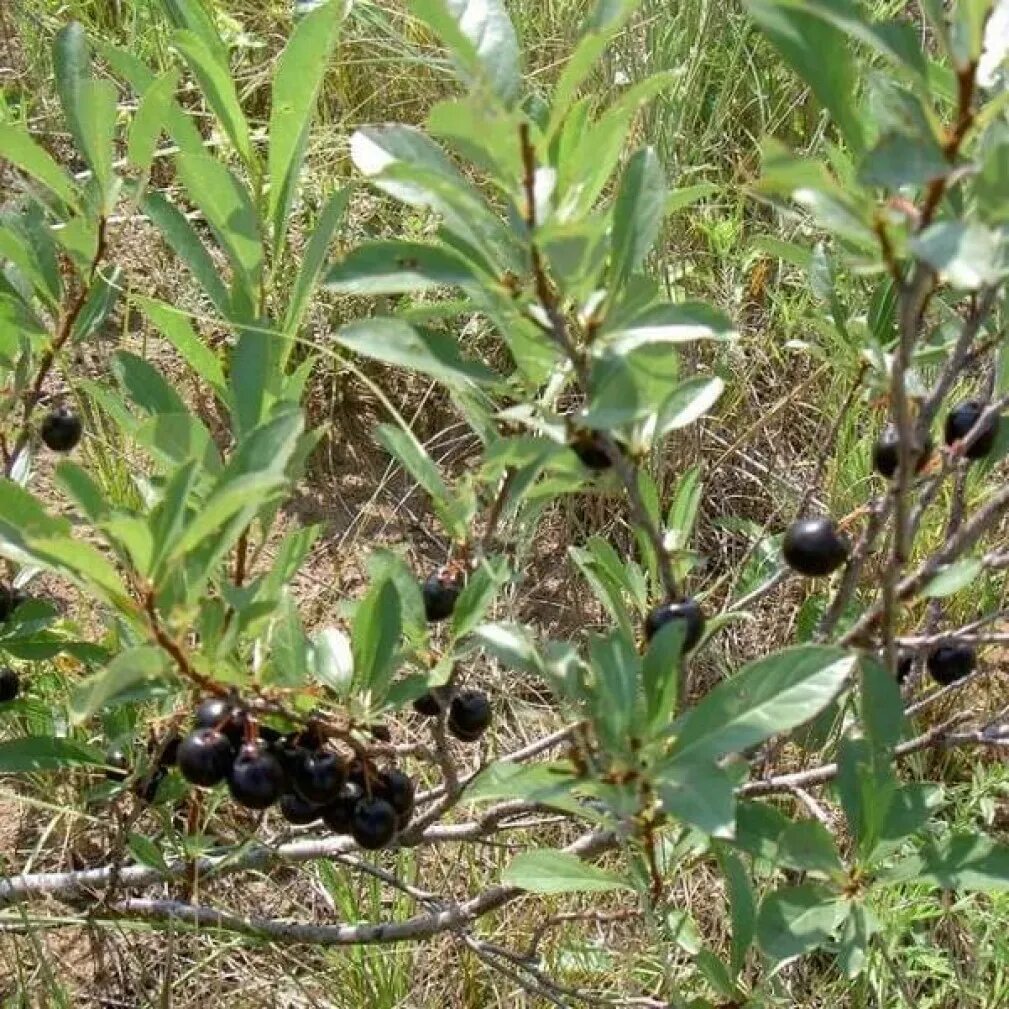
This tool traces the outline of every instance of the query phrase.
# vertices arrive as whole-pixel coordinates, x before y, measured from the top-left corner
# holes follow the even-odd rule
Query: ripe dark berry
[[[420,715],[426,717],[437,717],[441,712],[441,706],[433,693],[429,692],[413,700],[413,709]]]
[[[892,478],[897,473],[899,457],[899,437],[896,425],[890,423],[881,433],[874,446],[872,456],[873,466],[876,472],[888,479]],[[914,461],[914,470],[917,474],[925,467],[933,451],[934,443],[930,434],[926,432],[923,444],[915,443],[912,447],[912,457]]]
[[[383,799],[374,797],[364,797],[355,805],[351,819],[351,834],[360,847],[370,850],[376,850],[388,844],[396,833],[396,814],[390,803]]]
[[[218,784],[228,773],[233,763],[233,753],[230,741],[224,734],[214,728],[199,728],[184,739],[178,749],[177,759],[179,770],[186,779],[193,784],[208,787]]]
[[[847,539],[839,534],[832,520],[824,517],[800,519],[793,523],[786,532],[782,548],[785,561],[796,572],[810,577],[826,575],[836,570],[846,561],[850,548]]]
[[[129,775],[130,761],[126,749],[120,746],[113,746],[106,753],[105,758],[106,768],[105,775],[108,780],[118,782],[124,781]]]
[[[611,467],[612,459],[606,450],[598,433],[593,431],[578,431],[570,441],[569,446],[585,467],[594,472],[601,472]]]
[[[294,791],[307,801],[316,804],[326,804],[336,799],[346,779],[346,766],[343,760],[334,753],[322,751],[302,751],[300,758],[292,762],[291,769],[292,784]]]
[[[704,615],[698,603],[692,597],[679,602],[668,602],[654,608],[648,613],[645,623],[645,639],[650,641],[664,625],[674,621],[681,621],[685,623],[685,634],[683,642],[683,650],[687,652],[693,649],[701,639],[705,626]]]
[[[947,686],[967,676],[973,671],[975,664],[975,652],[970,646],[955,644],[939,646],[929,654],[927,661],[927,669],[932,678],[940,685]]]
[[[388,801],[398,816],[412,813],[415,791],[415,785],[408,775],[396,768],[388,768],[378,775],[375,790],[375,794]]]
[[[277,801],[284,792],[287,784],[286,776],[280,762],[265,746],[258,742],[244,744],[236,758],[227,779],[230,793],[239,804],[254,810],[265,809]]]
[[[151,804],[156,801],[158,790],[169,773],[166,767],[157,767],[134,784],[134,794],[144,803]]]
[[[153,750],[154,753],[159,753],[158,762],[160,767],[165,768],[176,765],[180,745],[182,741],[181,736],[177,733],[173,733],[166,741],[156,743]]]
[[[472,742],[477,740],[490,724],[492,716],[491,705],[486,695],[479,691],[469,690],[460,693],[452,700],[449,711],[448,730],[458,739],[465,742]]]
[[[452,615],[457,600],[461,590],[460,581],[443,571],[434,573],[427,577],[422,586],[422,593],[426,618],[428,622],[438,622],[446,619]]]
[[[20,688],[20,682],[17,673],[12,669],[8,667],[0,668],[0,703],[12,701],[18,696]]]
[[[49,449],[59,452],[69,452],[79,443],[82,433],[82,424],[80,419],[69,407],[61,406],[51,411],[43,420],[39,430],[42,440]]]
[[[219,728],[230,715],[233,707],[231,703],[223,698],[215,697],[207,697],[200,701],[194,715],[194,724],[199,728]]]
[[[283,795],[280,799],[279,808],[281,815],[290,823],[296,825],[306,825],[314,822],[320,818],[322,811],[320,807],[307,801],[292,791]]]
[[[946,417],[944,428],[944,441],[949,446],[953,446],[967,436],[975,426],[986,408],[984,403],[974,400],[967,400],[955,406]],[[996,414],[986,420],[976,438],[963,454],[967,459],[976,460],[983,458],[989,454],[994,446],[998,433],[1001,418]]]
[[[336,833],[341,834],[347,834],[351,832],[353,815],[355,808],[365,794],[362,786],[353,781],[347,781],[336,800],[322,809],[322,817],[326,825]]]

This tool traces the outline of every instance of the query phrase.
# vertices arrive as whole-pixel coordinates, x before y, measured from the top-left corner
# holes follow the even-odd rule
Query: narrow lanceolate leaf
[[[663,222],[666,196],[666,183],[663,169],[653,148],[648,147],[637,152],[632,156],[622,177],[613,211],[612,266],[612,283],[617,288],[640,266],[656,240]]]
[[[10,123],[0,124],[0,155],[39,182],[66,204],[76,207],[78,200],[77,187],[71,178],[45,150],[33,140],[27,130]]]
[[[69,739],[46,736],[28,736],[0,743],[0,773],[21,773],[52,770],[75,765],[87,764],[98,765],[104,763],[104,756],[100,751]]]
[[[227,396],[226,380],[220,361],[208,344],[197,335],[187,317],[182,311],[162,302],[138,296],[135,301],[158,330],[175,348],[198,375],[210,384],[223,399]]]
[[[473,269],[459,256],[443,247],[421,243],[394,241],[374,241],[357,246],[344,260],[329,271],[324,282],[327,287],[340,293],[366,296],[389,294],[411,293],[437,287],[459,287],[475,281]]]
[[[247,123],[240,106],[234,82],[225,58],[219,49],[210,47],[200,35],[188,30],[177,31],[173,41],[199,82],[201,89],[223,128],[247,166],[251,166],[254,160]]]
[[[720,684],[679,720],[673,728],[676,738],[673,754],[697,762],[714,759],[755,745],[781,732],[789,731],[814,717],[835,697],[849,679],[857,659],[839,647],[806,645],[786,649],[749,663],[736,675]]]
[[[517,36],[502,0],[412,0],[411,8],[440,38],[450,51],[462,79],[472,86],[484,85],[506,104],[514,103],[521,91],[522,77],[521,56]]]
[[[269,214],[273,229],[273,249],[276,256],[283,244],[290,210],[303,159],[313,113],[332,47],[335,41],[342,8],[342,0],[332,0],[300,21],[278,60],[273,85],[269,131],[270,141],[268,164],[270,177]]]
[[[709,377],[697,376],[680,383],[662,406],[656,426],[656,437],[660,436],[670,431],[680,429],[694,423],[710,410],[718,400],[724,390],[724,381],[717,376]]]
[[[544,849],[525,852],[517,856],[502,874],[502,882],[535,893],[552,894],[582,892],[603,892],[619,889],[630,889],[629,885],[619,877],[596,866],[584,862],[575,855],[564,852]]]
[[[399,645],[402,626],[399,598],[393,583],[387,580],[375,585],[361,603],[355,615],[352,630],[352,644],[354,679],[358,688],[371,691],[376,700],[382,700],[388,687]]]
[[[942,279],[961,290],[975,290],[985,285],[996,283],[1006,274],[1005,244],[999,233],[979,223],[967,223],[960,221],[942,221],[928,227],[910,241],[909,246],[913,253],[938,271]]]
[[[82,119],[82,89],[85,82],[90,79],[90,53],[85,30],[79,22],[72,22],[64,27],[57,35],[54,44],[54,73],[56,87],[67,126],[78,150],[90,161],[88,139]]]
[[[160,678],[166,667],[166,657],[164,652],[152,646],[145,646],[129,650],[115,657],[104,670],[78,684],[74,690],[70,704],[73,721],[78,724],[112,703],[121,703],[129,698],[140,687]]]

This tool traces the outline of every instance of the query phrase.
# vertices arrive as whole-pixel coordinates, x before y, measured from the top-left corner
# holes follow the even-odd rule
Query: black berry
[[[967,676],[973,671],[975,664],[975,652],[970,646],[955,644],[939,646],[929,654],[927,661],[927,669],[932,678],[940,685],[947,686]]]
[[[302,751],[300,758],[292,762],[291,774],[293,790],[307,801],[316,804],[326,804],[336,799],[346,779],[346,767],[344,762],[337,754],[321,751],[307,751]]]
[[[899,458],[899,437],[896,425],[890,423],[880,434],[874,446],[872,456],[873,466],[876,472],[888,479],[892,478],[897,472]],[[930,434],[926,432],[923,445],[916,440],[912,448],[912,457],[914,461],[914,470],[917,474],[925,467],[933,451],[934,444]]]
[[[314,822],[320,818],[322,811],[320,807],[307,801],[297,794],[291,792],[283,795],[280,800],[279,809],[282,816],[290,823],[296,825],[306,825]]]
[[[668,602],[654,608],[648,613],[645,623],[645,638],[650,641],[663,626],[674,621],[682,621],[685,625],[685,636],[683,642],[683,651],[690,651],[697,645],[703,634],[705,626],[705,618],[700,606],[692,597],[678,602]]]
[[[39,430],[42,440],[49,449],[59,452],[69,452],[79,443],[82,433],[82,424],[80,418],[68,407],[60,406],[49,413],[43,420]]]
[[[386,800],[393,808],[398,817],[411,814],[413,808],[415,792],[415,786],[410,777],[397,768],[389,768],[380,773],[377,778],[375,793]]]
[[[785,561],[795,572],[812,577],[826,575],[836,570],[846,561],[850,548],[847,539],[839,534],[832,519],[823,517],[800,519],[793,523],[786,532],[782,548]]]
[[[430,718],[439,716],[441,712],[441,706],[433,693],[429,692],[413,700],[413,708],[419,715]]]
[[[208,787],[218,784],[228,773],[233,763],[233,753],[230,741],[224,734],[214,728],[199,728],[184,739],[178,748],[177,761],[180,772],[192,784]]]
[[[166,768],[176,765],[180,745],[182,741],[181,736],[177,733],[173,733],[166,740],[157,742],[153,749],[154,754],[159,754],[158,759],[159,766]]]
[[[391,841],[396,831],[396,814],[391,804],[384,799],[373,797],[364,797],[355,805],[351,819],[351,834],[360,847],[370,850],[375,850],[383,847]]]
[[[986,404],[975,400],[967,400],[955,406],[946,417],[944,428],[944,439],[947,446],[952,446],[964,439],[976,425],[986,408]],[[962,454],[967,458],[973,460],[982,459],[992,451],[998,434],[1000,419],[996,413],[985,421],[973,443]]]
[[[220,728],[231,715],[233,705],[225,699],[217,697],[207,697],[200,701],[196,709],[194,717],[194,724],[199,728]]]
[[[365,794],[362,786],[355,781],[347,781],[336,800],[324,807],[321,815],[326,825],[336,833],[341,834],[350,834],[354,810]]]
[[[118,782],[124,781],[129,775],[130,761],[126,749],[120,746],[114,746],[107,751],[105,757],[106,768],[105,775],[108,780]]]
[[[479,691],[469,690],[460,693],[452,700],[449,711],[448,730],[458,739],[465,742],[472,742],[477,740],[490,724],[492,716],[491,705],[486,695]]]
[[[445,572],[441,571],[430,575],[425,580],[422,586],[422,593],[426,618],[428,622],[438,622],[446,619],[452,615],[457,600],[461,590],[461,586],[458,579]]]
[[[286,776],[280,762],[265,746],[258,742],[244,744],[236,758],[227,779],[230,792],[235,801],[247,808],[256,810],[265,809],[277,801],[284,792],[287,784]]]
[[[12,669],[8,667],[0,668],[0,703],[12,701],[18,696],[20,688],[20,682],[17,673]]]
[[[599,434],[593,431],[578,431],[569,442],[569,446],[585,467],[594,472],[601,472],[612,466],[612,458],[604,446],[603,441]]]

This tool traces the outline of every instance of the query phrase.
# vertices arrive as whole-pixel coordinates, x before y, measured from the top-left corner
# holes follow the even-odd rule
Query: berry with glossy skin
[[[486,695],[479,691],[469,690],[459,693],[451,702],[448,720],[448,730],[458,739],[465,742],[475,742],[491,723],[492,711],[490,703]]]
[[[211,787],[223,780],[231,768],[234,757],[230,741],[224,734],[214,728],[199,728],[184,739],[178,748],[177,761],[180,772],[190,783],[205,787]]]
[[[435,572],[426,578],[422,586],[422,594],[426,620],[431,623],[442,621],[450,617],[453,613],[456,602],[461,591],[459,580],[444,572]]]
[[[323,808],[321,814],[326,825],[336,833],[341,834],[347,834],[351,832],[354,809],[364,796],[364,790],[357,782],[349,781],[344,786],[336,800]]]
[[[42,440],[49,449],[62,453],[71,451],[80,441],[82,434],[82,423],[76,413],[66,406],[60,406],[51,411],[43,420],[39,430]]]
[[[688,652],[696,646],[702,637],[705,626],[705,617],[698,603],[692,597],[678,602],[668,602],[654,608],[648,613],[645,623],[645,639],[650,641],[663,626],[674,621],[683,621],[685,625],[685,636],[683,642],[683,651]]]
[[[122,782],[129,776],[130,763],[128,754],[125,748],[120,746],[113,746],[106,752],[105,759],[107,767],[105,773],[106,778],[111,781]]]
[[[199,728],[220,728],[232,712],[233,706],[228,700],[218,697],[206,697],[199,702],[194,715],[194,724]]]
[[[285,820],[294,825],[306,825],[317,821],[322,814],[322,809],[318,806],[307,801],[293,792],[283,794],[280,800],[279,809],[281,814]]]
[[[244,743],[235,760],[227,779],[230,793],[237,803],[249,809],[258,810],[264,809],[277,802],[287,788],[287,778],[279,761],[264,745],[258,742]]]
[[[410,777],[397,768],[388,768],[378,775],[375,793],[389,802],[398,816],[407,815],[412,812],[416,787]]]
[[[833,521],[825,517],[800,519],[793,523],[786,532],[782,547],[784,559],[791,568],[800,574],[812,577],[830,574],[844,564],[851,549],[846,538],[839,534]]]
[[[893,478],[898,469],[899,437],[896,425],[890,423],[880,434],[874,446],[872,455],[873,467],[877,473],[888,479]],[[919,473],[926,466],[933,451],[934,443],[930,433],[926,432],[924,443],[913,445],[914,472]]]
[[[8,667],[0,668],[0,703],[13,701],[18,695],[20,690],[20,682],[17,673],[12,669]]]
[[[932,678],[940,685],[946,686],[958,681],[969,675],[974,670],[975,662],[975,653],[973,647],[958,644],[940,645],[929,654],[927,661],[927,669]]]
[[[414,710],[421,716],[431,718],[439,716],[441,712],[441,707],[434,693],[428,692],[414,700],[412,705]]]
[[[384,799],[375,797],[364,797],[355,805],[351,819],[351,834],[359,846],[367,850],[377,850],[389,843],[396,833],[396,814],[391,804]]]
[[[335,800],[346,780],[347,772],[345,763],[337,754],[323,751],[302,751],[301,755],[292,762],[290,770],[293,790],[308,802],[321,805]]]
[[[976,400],[968,400],[957,405],[950,411],[945,420],[944,431],[944,439],[947,446],[952,446],[966,437],[974,427],[986,408],[986,404]],[[973,460],[981,459],[988,455],[994,446],[999,431],[1000,419],[997,415],[992,415],[984,424],[975,440],[963,453],[964,457]]]

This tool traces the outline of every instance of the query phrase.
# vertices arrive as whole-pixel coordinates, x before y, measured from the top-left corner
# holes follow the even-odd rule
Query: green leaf
[[[725,388],[722,378],[697,376],[681,382],[663,404],[656,424],[655,437],[660,437],[670,431],[684,428],[695,422],[708,413],[721,396]]]
[[[36,143],[26,129],[12,123],[0,123],[0,155],[44,185],[48,190],[70,207],[77,207],[79,198],[77,187],[72,179],[48,153],[45,149]]]
[[[730,839],[735,835],[736,782],[730,774],[715,763],[701,764],[690,764],[674,761],[663,769],[655,785],[664,810],[672,816],[712,837]]]
[[[275,258],[282,247],[315,107],[343,10],[342,0],[331,0],[299,21],[277,62],[273,80],[269,133],[270,142],[268,160],[270,180],[269,213],[273,228],[273,247]]]
[[[679,699],[683,646],[686,630],[684,622],[679,620],[666,623],[648,643],[642,662],[642,682],[649,727],[654,730],[662,729],[675,711]]]
[[[422,243],[398,241],[375,241],[363,243],[352,250],[344,260],[329,271],[324,280],[325,286],[339,293],[364,296],[409,293],[426,290],[441,286],[467,286],[475,281],[474,271],[461,257],[444,247]]]
[[[127,838],[127,846],[139,863],[168,874],[168,866],[158,846],[151,840],[141,834],[130,831]]]
[[[859,152],[864,146],[862,122],[853,101],[856,90],[856,73],[851,53],[842,32],[828,24],[806,9],[792,6],[785,0],[748,0],[747,7],[750,14],[784,59],[812,89],[818,100],[830,112],[843,136],[854,151]]]
[[[218,273],[213,260],[187,218],[161,194],[153,191],[145,195],[142,205],[143,211],[149,216],[180,261],[186,264],[211,302],[223,318],[230,318],[232,313],[230,294]]]
[[[485,767],[470,784],[466,786],[464,801],[471,803],[515,799],[549,805],[576,813],[584,813],[584,809],[570,794],[570,789],[577,782],[567,763],[543,763],[523,765],[508,761],[496,761]]]
[[[786,649],[749,663],[736,675],[716,686],[674,726],[676,741],[672,752],[685,760],[701,762],[744,750],[782,732],[788,731],[810,720],[834,698],[850,678],[856,659],[838,647],[804,645]]]
[[[509,106],[518,98],[522,85],[521,55],[517,37],[502,0],[411,0],[410,6],[412,13],[426,23],[450,50],[462,81],[471,86],[486,86],[504,103]]]
[[[842,740],[838,749],[838,774],[835,786],[840,797],[850,831],[857,840],[859,853],[863,859],[868,859],[877,848],[898,786],[889,752],[874,749],[866,739],[847,737]]]
[[[481,363],[465,359],[461,355],[458,342],[452,335],[417,329],[400,320],[393,318],[370,318],[343,326],[336,334],[336,341],[347,349],[382,362],[429,375],[451,386],[500,382],[500,377]]]
[[[529,630],[520,624],[488,623],[480,626],[474,633],[479,642],[493,655],[507,667],[534,674],[543,672],[543,663]]]
[[[452,637],[457,640],[470,633],[482,620],[502,586],[507,583],[509,576],[507,562],[502,559],[493,558],[483,561],[469,577],[455,604],[452,616]]]
[[[641,265],[654,244],[662,227],[666,197],[666,183],[663,169],[653,148],[647,147],[632,155],[623,174],[613,207],[612,266],[612,284],[617,288]]]
[[[160,680],[166,670],[166,657],[164,652],[153,646],[143,646],[130,649],[118,655],[100,672],[75,686],[70,701],[71,718],[74,724],[80,724],[96,713],[109,706],[122,703],[133,695],[138,687],[148,685],[151,681]]]
[[[221,246],[227,253],[238,276],[243,278],[250,302],[254,302],[262,274],[264,255],[257,214],[247,189],[221,161],[208,155],[183,154],[176,156],[179,173],[190,196],[203,213]]]
[[[989,892],[1003,892],[1009,890],[1009,846],[997,844],[983,834],[973,833],[957,833],[941,839],[927,841],[916,854],[899,862],[885,874],[884,878],[887,883],[898,883],[906,881],[921,881],[944,889]]]
[[[899,684],[894,676],[886,669],[867,655],[863,655],[860,662],[860,673],[859,710],[861,723],[867,739],[877,751],[888,754],[901,739],[906,724]]]
[[[85,79],[80,83],[78,114],[80,127],[84,133],[86,145],[84,149],[99,187],[102,199],[100,211],[106,216],[112,211],[115,201],[114,175],[113,171],[114,145],[117,108],[117,89],[111,81]]]
[[[86,340],[104,324],[115,306],[123,287],[121,280],[123,272],[121,267],[115,266],[98,270],[88,292],[85,302],[73,325],[71,337],[74,342]]]
[[[300,325],[319,277],[325,264],[332,238],[344,215],[349,201],[350,187],[332,193],[316,223],[314,230],[303,255],[284,318],[284,328],[286,332],[295,332]]]
[[[591,394],[587,411],[580,419],[586,425],[608,431],[613,428],[647,418],[659,412],[674,393],[679,372],[678,356],[664,345],[646,345],[624,353],[606,351],[593,361],[591,384]]]
[[[516,856],[502,874],[502,882],[506,885],[515,886],[533,893],[552,894],[585,892],[602,892],[631,888],[621,878],[596,866],[585,863],[575,855],[561,851],[541,849],[524,852]]]
[[[927,598],[943,598],[954,594],[969,586],[984,570],[982,559],[971,557],[965,557],[941,567],[936,574],[927,583],[921,591],[921,595]]]
[[[847,916],[843,921],[839,938],[838,963],[845,977],[853,979],[865,970],[868,960],[868,952],[871,939],[876,930],[876,923],[872,913],[861,903],[852,903],[849,907]]]
[[[724,845],[715,845],[715,851],[726,887],[729,904],[731,923],[731,970],[737,976],[745,965],[746,956],[755,936],[757,911],[756,900],[749,874],[740,858]]]
[[[344,632],[334,627],[326,627],[312,635],[309,651],[309,664],[314,676],[340,696],[347,695],[352,683],[354,670],[353,654],[350,640]]]
[[[378,701],[384,698],[393,672],[401,635],[401,613],[399,597],[392,581],[384,580],[373,586],[355,613],[351,636],[355,687],[370,690]]]
[[[247,166],[251,167],[255,160],[250,140],[247,122],[242,112],[232,76],[224,55],[218,50],[209,46],[203,37],[190,30],[180,30],[173,35],[173,43],[183,56],[200,85],[203,93],[229,138]]]
[[[772,892],[761,902],[757,922],[757,940],[764,953],[773,961],[782,961],[807,953],[827,942],[845,914],[846,906],[833,891],[816,884],[808,883],[797,886],[787,886]]]
[[[961,221],[943,221],[931,225],[909,241],[909,248],[913,253],[938,271],[941,279],[961,290],[973,290],[999,281],[1006,274],[1006,260],[1005,241],[994,231],[979,223],[968,223]]]
[[[119,351],[113,357],[112,368],[117,379],[132,401],[144,411],[151,414],[183,414],[187,412],[187,408],[178,393],[163,377],[160,372],[145,360],[127,351]]]
[[[894,190],[907,186],[921,186],[948,175],[952,167],[941,148],[930,138],[921,138],[893,133],[888,133],[878,141],[875,147],[866,154],[859,169],[859,180],[863,185],[881,187]]]
[[[704,339],[729,340],[736,335],[728,317],[707,305],[693,302],[656,304],[628,320],[622,319],[607,323],[614,328],[605,330],[599,337],[600,344],[617,353],[624,353],[646,345],[681,343]]]
[[[800,820],[789,823],[778,838],[779,849],[776,860],[783,866],[800,871],[820,874],[827,877],[844,877],[844,869],[833,836],[821,823],[813,820]]]
[[[169,341],[198,375],[210,384],[222,399],[227,399],[226,380],[218,356],[196,333],[184,312],[163,302],[137,296],[133,300],[165,339]]]
[[[26,773],[53,770],[76,765],[100,765],[104,763],[104,754],[94,748],[69,739],[45,735],[22,737],[0,743],[0,773]]]
[[[91,57],[85,30],[79,22],[74,21],[62,28],[55,38],[53,57],[55,84],[68,128],[78,150],[92,165],[89,136],[82,120],[83,86],[90,78]]]
[[[179,70],[171,70],[158,78],[144,90],[130,126],[127,153],[129,163],[146,175],[152,165],[159,140],[167,122],[171,117],[171,107],[174,103],[174,94],[178,84]]]

